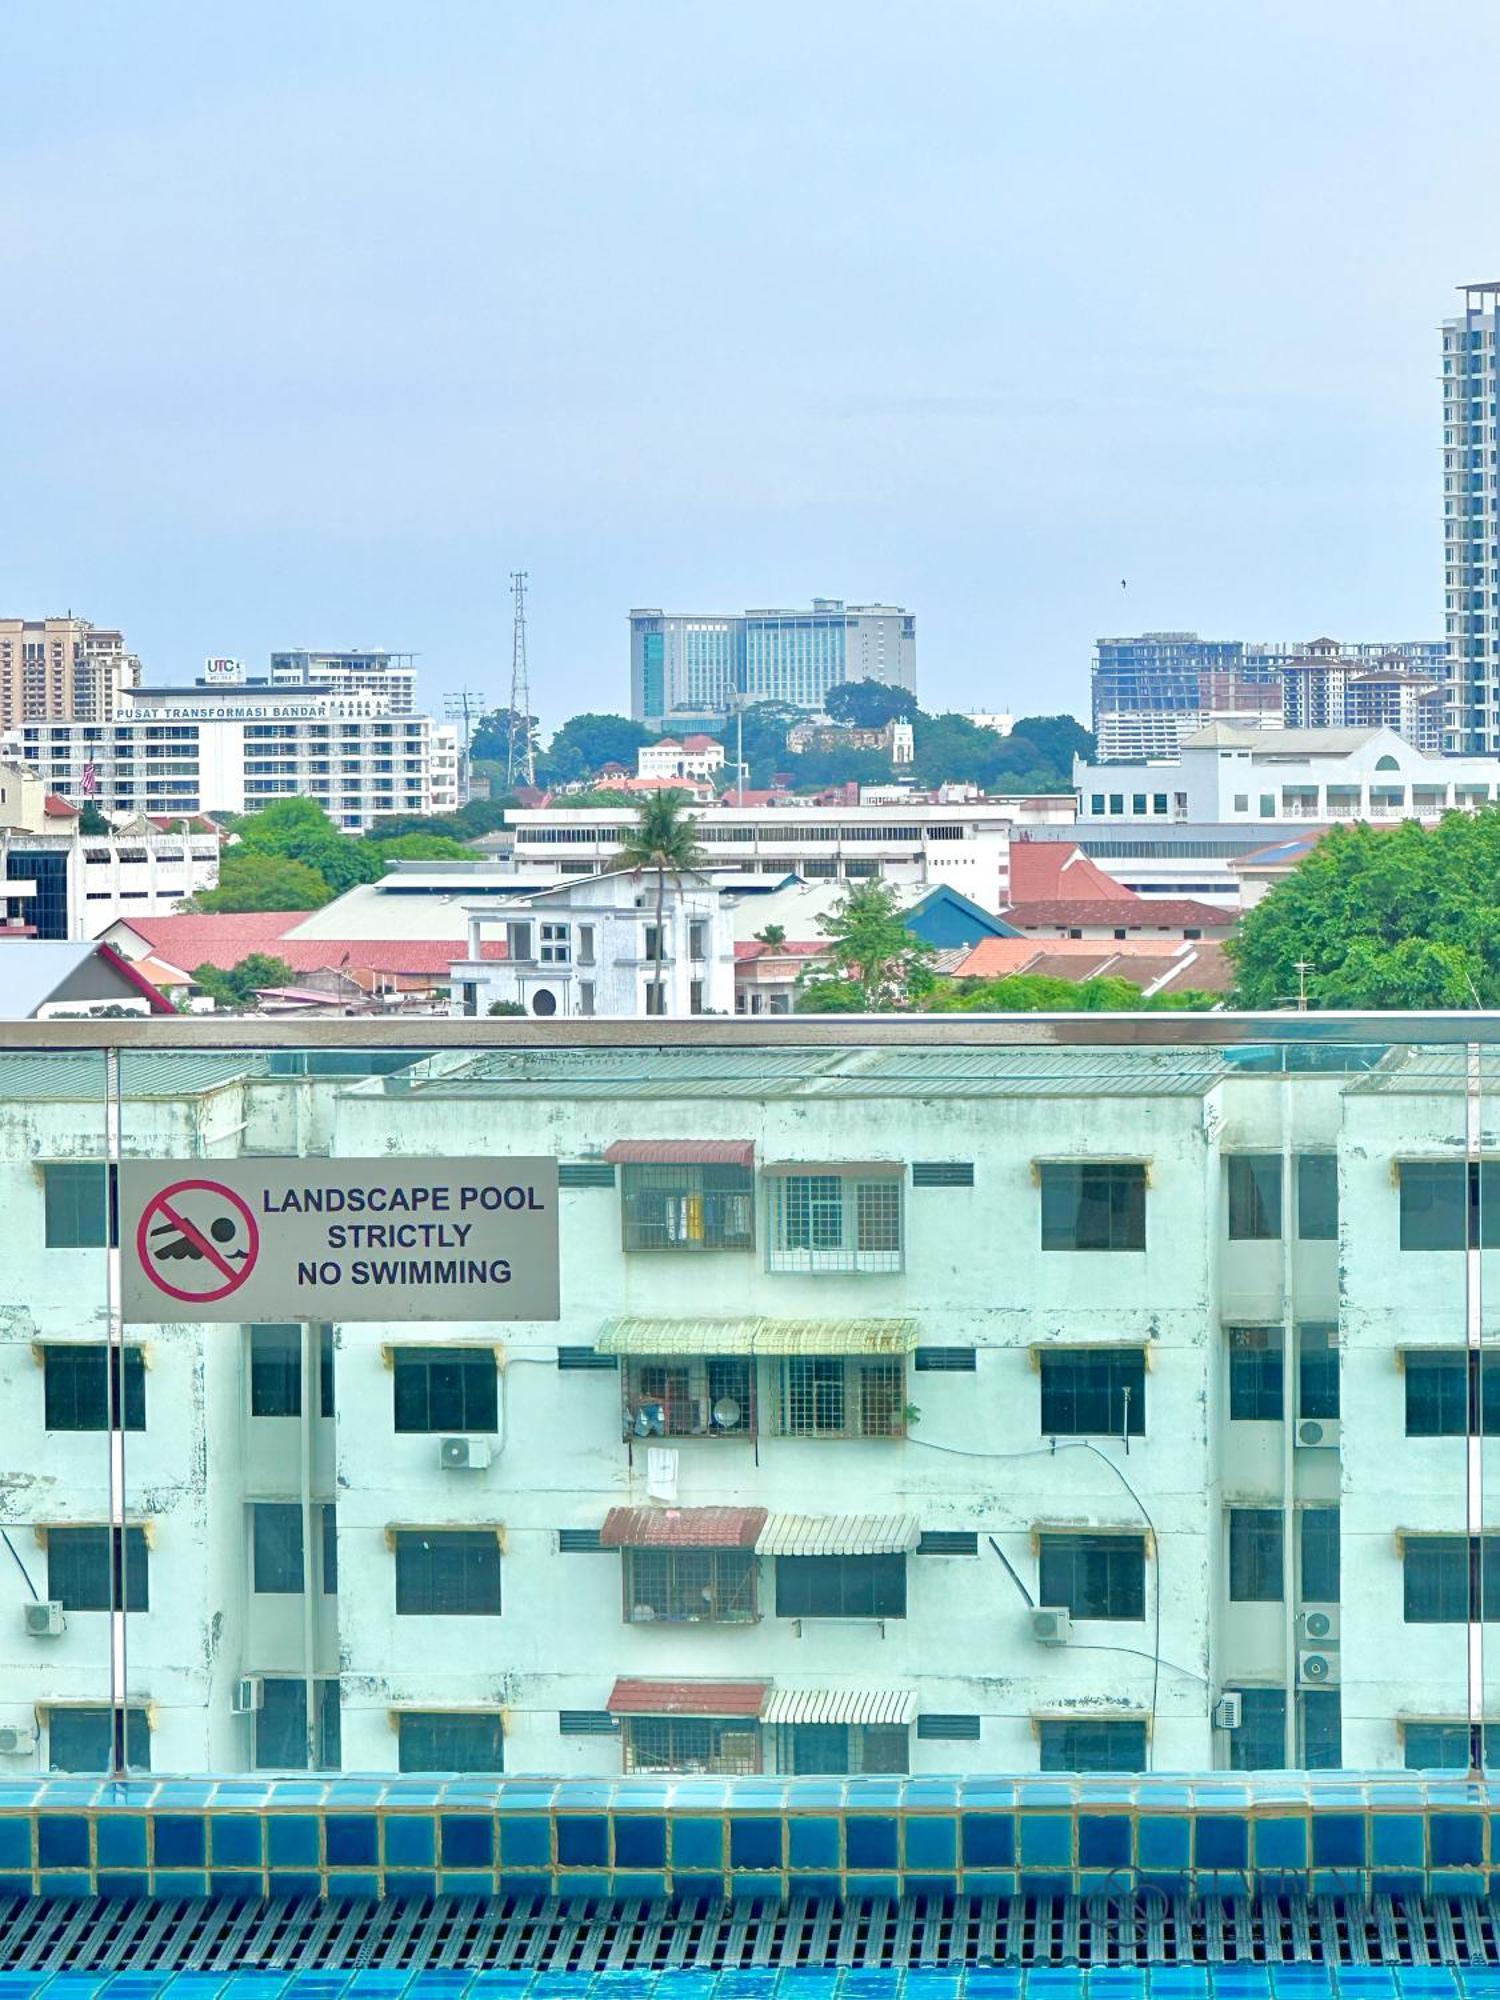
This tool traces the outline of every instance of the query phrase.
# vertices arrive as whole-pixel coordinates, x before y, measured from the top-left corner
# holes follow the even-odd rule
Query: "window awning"
[[[918,1517],[906,1514],[831,1516],[771,1513],[756,1543],[757,1554],[777,1556],[862,1555],[901,1553],[914,1549],[921,1535]]]
[[[597,1352],[620,1355],[786,1355],[837,1354],[900,1355],[911,1351],[918,1344],[918,1322],[913,1317],[795,1320],[753,1316],[691,1319],[632,1317],[605,1321],[596,1344]]]
[[[732,1682],[676,1681],[621,1678],[617,1679],[605,1707],[609,1713],[622,1716],[691,1715],[720,1718],[742,1718],[753,1723],[759,1718],[770,1684],[765,1681]]]
[[[748,1140],[701,1139],[618,1140],[605,1148],[604,1161],[611,1164],[715,1164],[754,1167],[754,1141]]]
[[[905,1177],[906,1167],[905,1161],[881,1160],[818,1160],[769,1161],[762,1164],[762,1172],[769,1175],[788,1176],[850,1176],[862,1178]]]
[[[853,1689],[840,1690],[820,1689],[799,1690],[775,1688],[768,1695],[761,1719],[768,1724],[909,1725],[918,1710],[915,1690]]]
[[[600,1532],[601,1548],[702,1548],[754,1549],[767,1520],[766,1509],[718,1507],[681,1508],[661,1507],[611,1508]]]

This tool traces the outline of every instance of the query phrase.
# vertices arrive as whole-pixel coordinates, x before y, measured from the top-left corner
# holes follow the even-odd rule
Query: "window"
[[[334,1419],[336,1408],[335,1392],[336,1378],[335,1345],[332,1325],[324,1324],[318,1327],[319,1415],[326,1419]]]
[[[1297,1207],[1297,1233],[1300,1240],[1336,1240],[1338,1233],[1338,1191],[1336,1154],[1300,1154],[1296,1161]]]
[[[502,1772],[504,1767],[502,1718],[498,1713],[489,1714],[429,1712],[405,1712],[398,1716],[398,1768],[403,1772],[458,1771]]]
[[[250,1381],[251,1415],[256,1416],[296,1417],[301,1411],[301,1327],[295,1323],[250,1326]]]
[[[566,1710],[559,1711],[558,1722],[559,1733],[566,1735],[614,1735],[618,1733],[618,1719],[608,1711]]]
[[[688,923],[689,957],[694,960],[701,961],[708,957],[707,947],[708,927],[707,921],[693,920]]]
[[[777,1367],[776,1435],[817,1438],[901,1437],[905,1429],[904,1364],[900,1357],[849,1358],[836,1356],[800,1356],[782,1358]]]
[[[593,1017],[596,1012],[595,996],[596,990],[594,981],[580,981],[578,986],[579,1008],[579,1015],[586,1018]]]
[[[295,1503],[252,1502],[253,1590],[262,1594],[300,1594],[305,1588],[301,1507]]]
[[[875,1555],[784,1556],[776,1558],[776,1616],[783,1617],[824,1618],[903,1618],[906,1614],[906,1558],[900,1553]]]
[[[585,924],[577,927],[577,961],[580,966],[592,966],[595,962],[595,925]]]
[[[1145,1545],[1143,1536],[1064,1533],[1043,1533],[1040,1538],[1039,1605],[1066,1608],[1075,1618],[1139,1621],[1145,1617]]]
[[[148,1548],[142,1527],[128,1527],[122,1532],[108,1526],[86,1527],[52,1527],[47,1531],[48,1597],[63,1604],[67,1611],[108,1611],[111,1607],[111,1555],[112,1549],[123,1572],[114,1585],[114,1609],[143,1612],[149,1609]]]
[[[895,1272],[902,1269],[902,1187],[899,1178],[862,1178],[832,1174],[794,1174],[774,1178],[772,1185],[773,1241],[768,1265],[772,1271],[829,1272]]]
[[[956,1347],[918,1347],[914,1353],[914,1365],[916,1372],[975,1372],[977,1364],[976,1349]]]
[[[262,1706],[254,1715],[254,1768],[262,1770],[305,1770],[310,1767],[307,1722],[307,1682],[301,1677],[265,1676],[262,1685]],[[337,1771],[341,1763],[341,1730],[340,1685],[336,1679],[320,1678],[314,1682],[317,1738],[313,1748],[316,1769]]]
[[[1340,1768],[1342,1762],[1340,1689],[1334,1687],[1301,1689],[1297,1699],[1302,1767],[1311,1770]]]
[[[1407,1350],[1404,1355],[1406,1434],[1414,1437],[1500,1435],[1500,1355],[1456,1350]]]
[[[1282,1328],[1278,1326],[1228,1328],[1230,1415],[1231,1421],[1280,1421],[1283,1415],[1284,1345]]]
[[[624,1374],[624,1423],[626,1436],[718,1437],[753,1436],[756,1428],[756,1365],[749,1356],[630,1360]]]
[[[1145,1428],[1145,1355],[1142,1349],[1042,1349],[1040,1355],[1041,1412],[1039,1425],[1044,1436],[1079,1435],[1143,1436]]]
[[[394,1350],[394,1427],[397,1433],[498,1432],[497,1369],[491,1348],[455,1348],[419,1347]]]
[[[1229,1156],[1226,1161],[1228,1194],[1228,1233],[1230,1241],[1275,1240],[1281,1237],[1281,1194],[1282,1164],[1280,1156],[1272,1154],[1241,1154]]]
[[[1454,1250],[1471,1245],[1484,1248],[1500,1248],[1500,1161],[1472,1162],[1400,1162],[1400,1246],[1403,1251]]]
[[[559,1188],[576,1190],[587,1189],[614,1188],[616,1179],[614,1165],[604,1162],[561,1162],[558,1169]]]
[[[913,1188],[950,1188],[973,1187],[975,1183],[974,1163],[970,1161],[935,1161],[931,1162],[913,1162],[911,1170]]]
[[[496,1616],[501,1612],[500,1543],[495,1530],[405,1530],[395,1536],[396,1610],[398,1615]]]
[[[1340,1388],[1337,1326],[1320,1323],[1303,1325],[1298,1328],[1298,1416],[1305,1418],[1334,1419],[1340,1414]]]
[[[567,965],[570,961],[569,926],[561,923],[541,922],[540,927],[540,963]]]
[[[662,1251],[690,1253],[715,1249],[751,1249],[754,1245],[754,1181],[749,1167],[683,1164],[656,1166],[626,1165],[623,1170],[622,1191],[623,1246],[627,1252]]]
[[[1403,1551],[1404,1587],[1404,1619],[1410,1623],[1467,1623],[1472,1613],[1490,1623],[1500,1618],[1500,1537],[1457,1536],[1417,1536],[1406,1541]]]
[[[109,1429],[110,1348],[104,1343],[74,1344],[58,1343],[44,1346],[44,1427],[50,1431],[89,1431]],[[146,1429],[144,1356],[138,1346],[123,1349],[123,1428],[142,1432]]]
[[[560,1346],[557,1351],[557,1364],[560,1371],[616,1371],[618,1367],[617,1356],[600,1352],[592,1347]]]
[[[321,1585],[324,1595],[335,1595],[338,1590],[337,1536],[337,1508],[335,1503],[320,1504]]]
[[[757,1619],[757,1561],[752,1549],[625,1549],[623,1576],[625,1622],[690,1622],[749,1623]]]
[[[980,1715],[943,1712],[930,1712],[916,1716],[916,1733],[918,1740],[961,1741],[980,1741],[982,1734],[982,1724]]]
[[[1039,1727],[1041,1771],[1080,1771],[1141,1772],[1146,1766],[1146,1721],[1090,1718],[1040,1722]]]
[[[748,1775],[760,1770],[759,1726],[752,1720],[651,1716],[624,1718],[623,1765],[626,1772],[676,1772],[693,1774]]]
[[[1468,1722],[1408,1722],[1402,1725],[1404,1762],[1407,1769],[1434,1769],[1467,1770],[1470,1764],[1471,1730]],[[1490,1770],[1500,1759],[1500,1725],[1483,1725],[1482,1752],[1484,1767]]]
[[[1041,1242],[1043,1251],[1121,1251],[1146,1249],[1146,1175],[1144,1163],[1045,1163],[1041,1167]]]
[[[902,1725],[809,1724],[783,1725],[778,1732],[778,1768],[796,1775],[906,1773],[909,1768],[908,1729]]]
[[[1285,1741],[1286,1719],[1286,1696],[1283,1687],[1245,1687],[1227,1691],[1241,1694],[1242,1718],[1239,1728],[1228,1734],[1230,1769],[1283,1769],[1288,1761]]]
[[[82,1163],[51,1163],[43,1166],[45,1218],[44,1239],[47,1248],[113,1247],[118,1238],[115,1178],[102,1162]]]
[[[600,1553],[613,1555],[617,1552],[613,1548],[605,1549],[601,1540],[601,1529],[596,1528],[564,1528],[557,1531],[559,1553]]]
[[[695,978],[689,982],[689,1013],[693,1015],[701,1015],[704,1011],[704,980]]]
[[[920,1555],[945,1556],[976,1556],[978,1552],[978,1537],[976,1531],[924,1531],[921,1535],[915,1552]]]
[[[1299,1523],[1300,1558],[1300,1596],[1304,1602],[1336,1603],[1340,1596],[1340,1573],[1339,1508],[1332,1507],[1306,1507],[1300,1510]]]
[[[1281,1602],[1284,1596],[1283,1535],[1283,1511],[1279,1508],[1230,1508],[1229,1513],[1229,1597],[1231,1602]]]
[[[55,1707],[48,1711],[48,1769],[61,1772],[107,1773],[113,1768],[112,1747],[114,1711],[107,1707]],[[143,1772],[150,1769],[150,1734],[146,1709],[132,1706],[125,1713],[126,1768]]]

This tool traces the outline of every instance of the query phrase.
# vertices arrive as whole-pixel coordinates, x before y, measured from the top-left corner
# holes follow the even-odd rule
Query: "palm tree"
[[[638,876],[649,871],[656,873],[656,915],[653,965],[654,1013],[664,1014],[664,899],[669,875],[680,897],[683,875],[705,865],[705,858],[695,841],[693,823],[682,812],[689,795],[675,790],[666,790],[645,796],[637,806],[637,825],[627,833],[610,866],[616,870],[629,871]]]

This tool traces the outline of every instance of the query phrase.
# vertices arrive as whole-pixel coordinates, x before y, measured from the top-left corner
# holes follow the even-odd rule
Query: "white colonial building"
[[[725,751],[722,742],[703,734],[691,734],[683,738],[665,737],[654,743],[641,746],[637,752],[637,777],[645,779],[668,779],[677,778],[701,781],[711,780],[725,765]]]

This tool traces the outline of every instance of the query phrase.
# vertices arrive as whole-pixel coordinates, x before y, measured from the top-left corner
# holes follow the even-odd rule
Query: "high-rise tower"
[[[1500,515],[1497,511],[1497,390],[1497,327],[1500,321],[1500,282],[1464,285],[1462,316],[1446,320],[1443,330],[1445,591],[1448,656],[1448,687],[1443,745],[1450,754],[1500,751]]]

